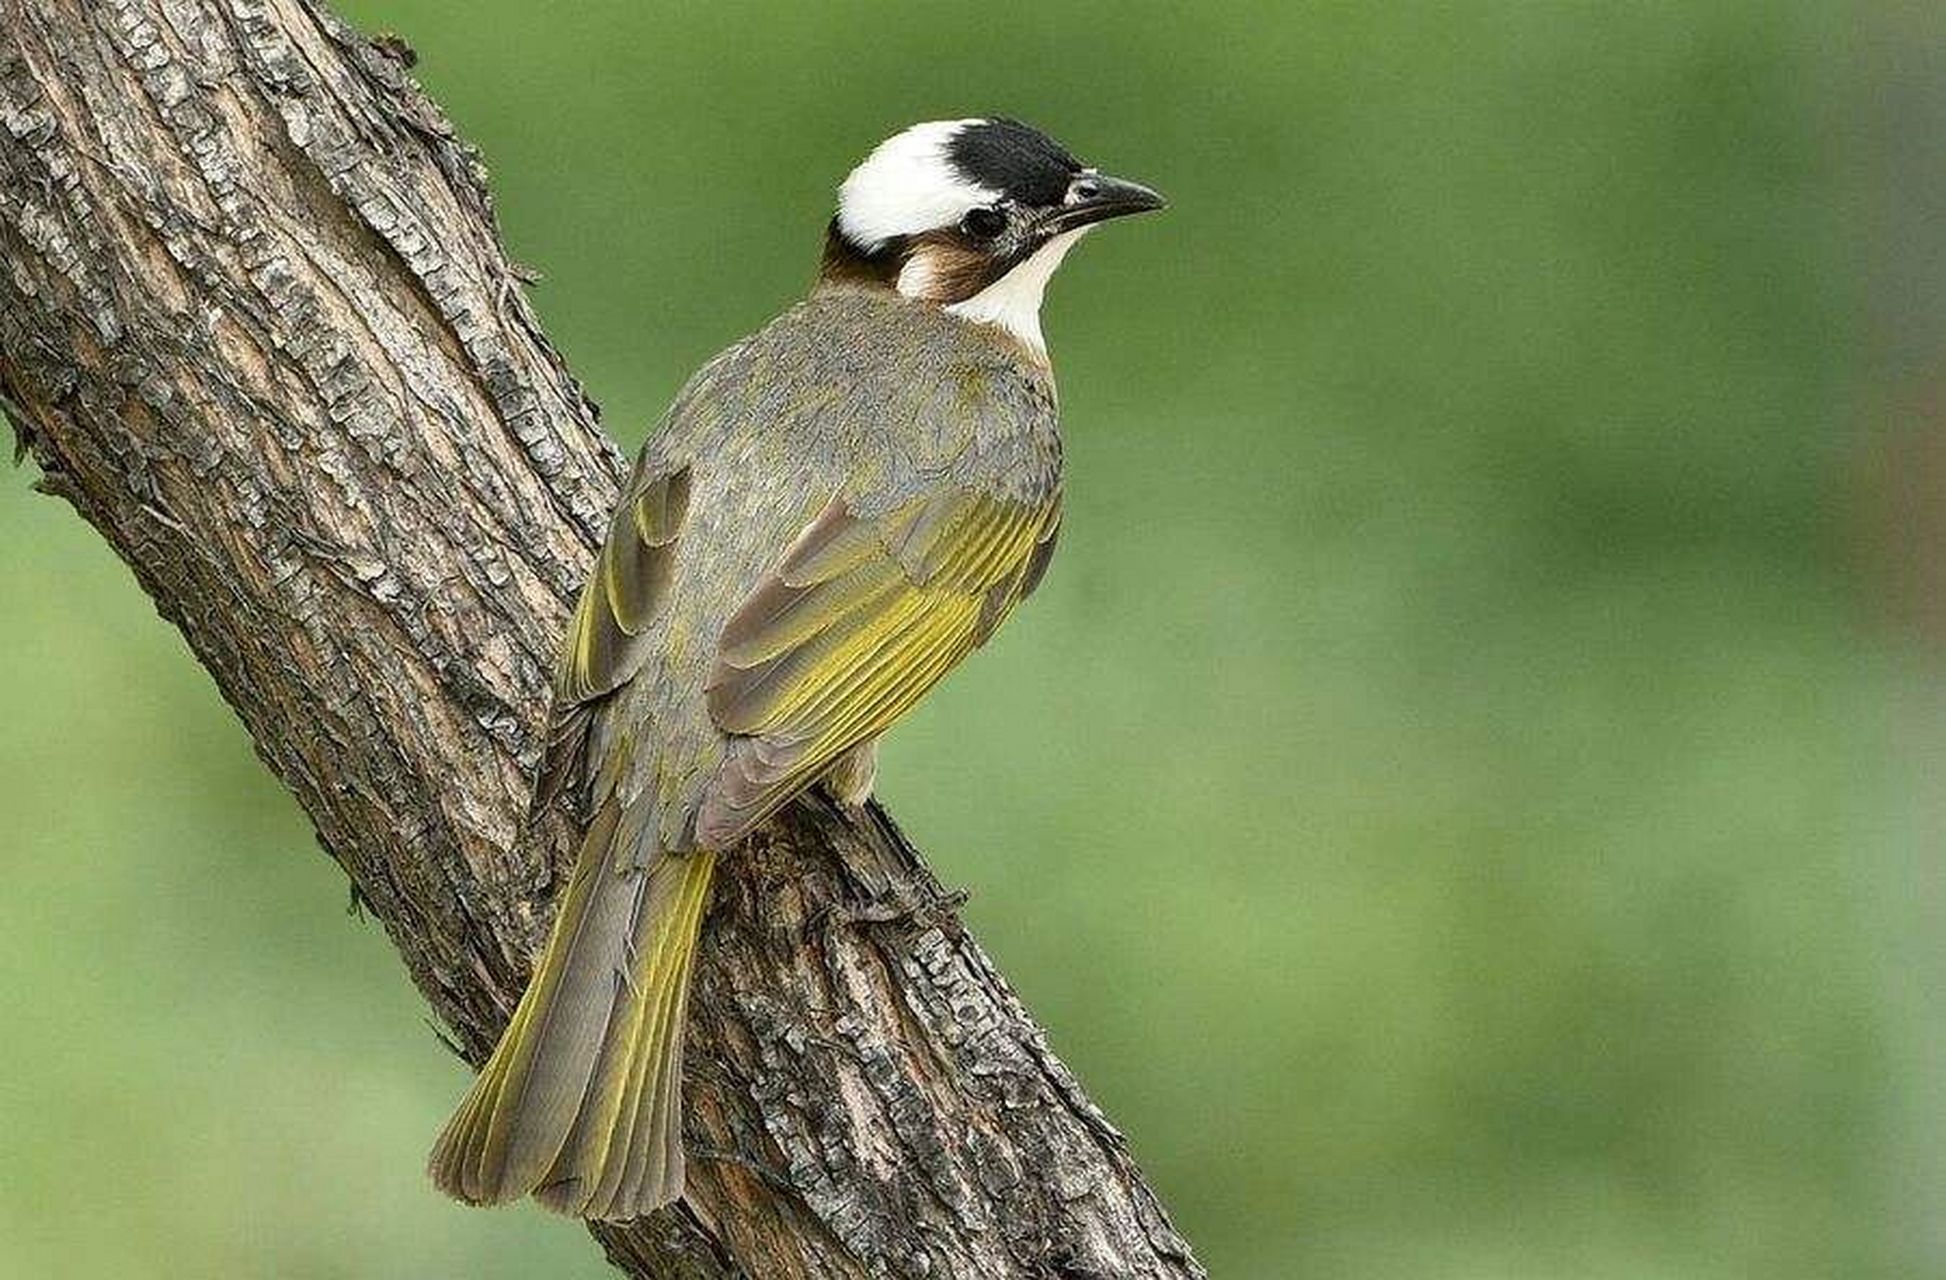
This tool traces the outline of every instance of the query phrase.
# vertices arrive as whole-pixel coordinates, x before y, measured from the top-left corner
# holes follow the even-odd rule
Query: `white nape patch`
[[[895,236],[910,235],[954,224],[971,208],[996,202],[1003,194],[966,180],[950,162],[946,149],[953,137],[965,127],[985,123],[981,118],[920,123],[884,141],[848,175],[839,190],[838,215],[839,228],[855,244],[869,252]]]
[[[973,322],[995,324],[1044,357],[1046,352],[1039,315],[1047,283],[1068,251],[1092,227],[1084,227],[1057,235],[998,280],[966,300],[946,306],[944,311]],[[900,287],[903,292],[905,283],[902,273]]]

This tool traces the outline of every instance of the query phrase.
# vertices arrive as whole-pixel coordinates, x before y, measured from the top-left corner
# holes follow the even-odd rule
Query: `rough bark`
[[[481,1062],[521,990],[568,860],[565,826],[549,817],[537,853],[516,851],[556,642],[616,489],[621,459],[537,323],[499,246],[481,166],[407,75],[401,47],[369,43],[311,0],[0,0],[0,405],[56,492],[107,538],[209,670],[270,766],[295,794],[468,1061]],[[678,1209],[596,1233],[618,1267],[635,1276],[1193,1277],[1203,1274],[1125,1150],[977,945],[962,932],[930,871],[880,812],[857,819],[804,804],[728,859],[707,929],[689,1033],[691,1195]]]

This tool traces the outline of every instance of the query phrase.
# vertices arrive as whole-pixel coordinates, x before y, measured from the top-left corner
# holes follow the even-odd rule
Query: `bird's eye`
[[[1004,231],[1008,223],[1006,215],[999,208],[985,206],[974,208],[965,214],[961,223],[962,230],[969,236],[977,240],[985,241],[994,239]]]

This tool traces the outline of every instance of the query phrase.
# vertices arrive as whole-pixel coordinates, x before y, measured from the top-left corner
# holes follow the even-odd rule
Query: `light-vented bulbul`
[[[1055,391],[1038,317],[1044,288],[1064,255],[1096,224],[1163,206],[1155,191],[1089,168],[1041,132],[1013,120],[980,118],[918,124],[881,143],[844,181],[811,295],[697,371],[642,450],[571,624],[556,684],[554,733],[536,804],[547,804],[561,779],[578,788],[588,821],[545,953],[499,1044],[437,1142],[429,1167],[440,1188],[470,1203],[500,1203],[531,1194],[552,1209],[599,1220],[636,1218],[682,1194],[681,1050],[689,978],[716,860],[790,799],[815,785],[852,804],[870,795],[878,737],[999,626],[1045,573],[1061,526],[1062,462]]]

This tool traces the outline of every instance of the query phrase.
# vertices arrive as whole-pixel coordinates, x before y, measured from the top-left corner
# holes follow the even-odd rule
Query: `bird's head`
[[[1000,325],[1037,352],[1044,351],[1038,315],[1045,285],[1069,248],[1090,228],[1109,219],[1165,207],[1163,197],[1143,185],[1109,176],[1083,164],[1053,139],[1016,120],[977,118],[917,124],[881,143],[844,181],[828,232],[821,280],[883,288],[942,307],[969,320]]]

